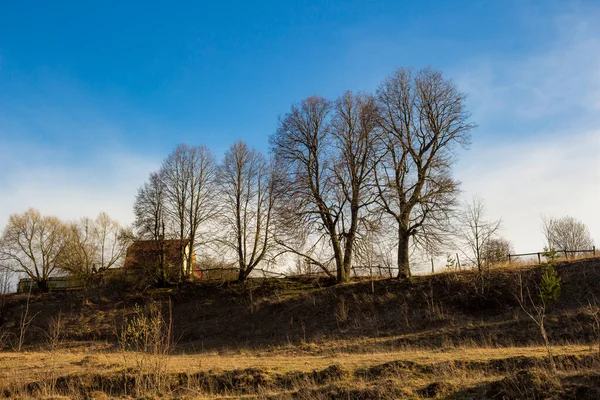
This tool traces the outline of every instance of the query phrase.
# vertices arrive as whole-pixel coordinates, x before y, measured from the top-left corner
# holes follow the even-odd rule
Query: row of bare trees
[[[25,272],[43,287],[56,268],[91,277],[121,260],[131,237],[162,242],[170,238],[185,241],[198,253],[208,252],[230,261],[238,271],[238,280],[243,281],[256,269],[286,255],[298,257],[304,265],[318,269],[342,282],[349,280],[353,267],[380,262],[390,267],[389,254],[392,248],[399,279],[411,275],[411,257],[416,251],[435,256],[452,244],[459,244],[468,260],[480,270],[511,250],[510,243],[496,235],[501,221],[487,221],[482,200],[476,198],[464,208],[458,203],[459,183],[451,176],[457,150],[468,145],[474,125],[466,108],[464,96],[451,81],[438,72],[428,68],[416,71],[402,67],[385,79],[374,93],[346,93],[334,100],[312,96],[292,105],[289,111],[280,117],[277,129],[270,138],[271,151],[268,157],[240,141],[231,145],[220,164],[207,146],[179,145],[139,189],[134,204],[134,234],[126,232],[106,215],[66,224],[53,217],[44,217],[34,210],[12,216],[3,234],[0,249],[1,260]],[[563,240],[580,240],[584,232],[567,239],[562,220],[547,220],[549,247],[563,246]],[[188,259],[182,264],[178,280],[186,280],[194,263],[194,251],[181,254]],[[157,283],[167,283],[167,272],[163,262],[157,270]]]
[[[75,222],[65,222],[56,217],[42,215],[37,209],[30,209],[23,213],[11,215],[0,239],[0,266],[6,270],[18,273],[24,273],[35,282],[40,290],[44,291],[48,289],[48,279],[57,272],[69,273],[84,279],[88,279],[118,264],[122,260],[129,242],[130,234],[117,222],[112,219],[105,213],[100,213],[96,219],[84,218]]]
[[[307,98],[294,105],[280,120],[277,130],[271,137],[271,154],[270,159],[241,142],[234,143],[219,166],[207,148],[180,145],[139,190],[134,207],[137,233],[150,239],[173,238],[190,240],[194,247],[220,245],[234,255],[239,269],[239,279],[243,280],[260,264],[286,253],[294,253],[342,282],[349,280],[351,270],[366,242],[393,232],[396,242],[399,277],[410,276],[409,258],[412,246],[428,251],[436,250],[444,242],[450,215],[457,204],[458,184],[451,176],[455,148],[468,144],[472,125],[465,107],[465,96],[438,71],[399,69],[382,83],[374,94],[348,92],[334,101],[315,96]]]
[[[204,146],[191,147],[182,143],[165,160],[159,171],[151,174],[148,180],[138,191],[134,206],[135,222],[135,228],[139,237],[154,240],[163,240],[167,238],[175,238],[181,240],[189,240],[191,249],[195,247],[200,237],[200,229],[204,223],[215,216],[218,204],[214,195],[217,171],[215,158],[209,149]],[[187,262],[181,266],[180,276],[183,281],[190,273],[182,268],[192,268],[192,251],[182,255],[187,258]],[[167,272],[164,265],[160,265],[158,273],[158,278],[161,283],[166,281]]]
[[[510,241],[500,236],[499,231],[502,223],[501,219],[491,220],[487,217],[484,200],[476,196],[471,201],[464,204],[456,214],[452,231],[454,238],[454,245],[458,247],[467,260],[480,271],[491,266],[508,260],[508,255],[513,254],[514,250]],[[555,217],[542,216],[542,232],[544,236],[546,251],[587,252],[594,248],[594,243],[586,224],[571,216]]]
[[[266,258],[273,246],[272,224],[275,199],[275,175],[274,164],[261,153],[238,141],[227,152],[222,163],[218,164],[209,149],[203,146],[192,147],[184,144],[179,146],[167,157],[158,171],[151,174],[149,179],[138,191],[134,206],[136,232],[139,237],[159,241],[170,239],[189,240],[191,247],[196,249],[220,247],[235,256],[239,270],[239,280],[245,280],[250,272]],[[189,258],[184,268],[191,268],[193,253],[189,252],[185,256]],[[190,273],[182,269],[179,280],[186,280]],[[166,274],[158,277],[159,283],[166,283]]]
[[[284,194],[280,213],[293,230],[303,230],[305,239],[314,238],[311,248],[329,249],[335,267],[337,280],[341,282],[349,279],[353,257],[361,242],[373,232],[394,235],[396,239],[398,278],[410,276],[409,260],[411,245],[426,251],[436,251],[443,243],[449,217],[456,205],[459,184],[450,175],[454,159],[453,150],[468,143],[473,126],[465,107],[465,97],[452,82],[436,71],[425,69],[415,72],[410,69],[399,69],[382,83],[374,94],[355,94],[348,92],[334,102],[318,97],[311,97],[294,106],[282,119],[278,129],[271,139],[273,154],[282,165],[282,185]],[[310,255],[319,266],[325,264]]]

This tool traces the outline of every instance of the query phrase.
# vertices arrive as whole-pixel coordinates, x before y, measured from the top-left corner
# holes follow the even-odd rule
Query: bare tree
[[[172,223],[176,238],[182,241],[188,237],[188,233],[190,229],[188,222],[188,206],[191,201],[191,179],[190,174],[193,169],[190,162],[190,156],[191,148],[186,144],[180,144],[164,161],[160,170],[159,175],[164,185],[165,201],[165,215]],[[185,280],[187,273],[182,269],[180,272],[180,279]],[[183,253],[181,257],[186,257]]]
[[[57,260],[61,270],[65,271],[85,279],[91,277],[95,271],[95,263],[98,252],[98,244],[94,237],[94,220],[88,217],[84,217],[79,221],[68,224],[67,228],[68,235],[64,250],[61,253]]]
[[[485,264],[486,249],[488,249],[492,240],[494,240],[496,233],[501,225],[501,220],[487,221],[485,213],[485,201],[479,197],[475,196],[471,202],[466,202],[463,209],[458,216],[458,225],[457,234],[461,250],[468,260],[478,267],[479,272],[482,272]]]
[[[94,237],[98,244],[98,256],[95,268],[96,272],[101,272],[114,266],[118,266],[120,261],[122,261],[130,241],[129,240],[130,236],[127,232],[127,229],[123,227],[116,221],[110,218],[108,214],[101,212],[97,217],[95,221]]]
[[[281,162],[284,182],[280,189],[285,198],[282,202],[283,221],[303,229],[305,238],[312,235],[316,237],[312,250],[324,241],[332,254],[328,261],[320,261],[305,251],[301,251],[280,241],[286,248],[296,254],[303,255],[328,273],[328,262],[335,262],[337,282],[344,282],[349,279],[355,243],[361,228],[361,222],[365,217],[364,209],[370,202],[369,181],[372,177],[374,131],[377,116],[375,103],[372,97],[365,95],[354,95],[348,92],[333,104],[322,97],[309,97],[291,109],[281,121],[278,129],[271,139],[272,146],[276,159]]]
[[[374,202],[374,197],[371,190],[374,182],[375,132],[378,116],[375,100],[372,96],[360,94],[354,96],[351,92],[347,92],[335,102],[335,111],[332,123],[332,134],[337,153],[334,165],[334,173],[338,193],[341,213],[340,223],[343,242],[342,281],[348,280],[358,239],[362,236],[369,237],[371,232],[377,229],[377,225],[372,222],[378,218],[371,213],[366,208]]]
[[[159,175],[164,187],[165,202],[164,215],[170,220],[170,224],[175,232],[175,237],[180,240],[189,239],[192,250],[197,243],[200,226],[214,216],[217,209],[217,204],[215,196],[216,190],[216,162],[210,150],[204,146],[191,147],[185,144],[180,144],[163,162]],[[192,267],[193,252],[183,255],[187,260],[186,264],[188,269]],[[181,279],[185,280],[189,275],[189,270],[184,270],[182,265]]]
[[[135,220],[134,226],[137,236],[147,239],[159,242],[160,251],[158,264],[155,273],[155,279],[159,285],[164,286],[167,282],[167,272],[165,268],[165,252],[164,243],[166,230],[165,227],[166,222],[165,203],[166,202],[165,185],[161,177],[158,173],[151,173],[147,182],[139,189],[135,200],[134,207]]]
[[[42,216],[38,210],[30,209],[24,213],[11,215],[0,240],[0,256],[13,271],[26,273],[37,285],[40,290],[48,291],[48,279],[58,266],[56,262],[63,251],[67,241],[67,228],[58,218],[50,216]]]
[[[165,235],[165,185],[158,173],[151,173],[148,180],[143,186],[139,188],[134,205],[134,211],[135,219],[134,226],[137,233],[140,237],[152,240],[158,240]]]
[[[553,250],[548,253],[548,262],[541,266],[539,281],[528,284],[523,282],[522,274],[518,272],[518,291],[515,296],[521,308],[527,315],[538,327],[547,350],[550,365],[553,372],[556,373],[556,367],[550,343],[545,326],[545,321],[547,312],[550,305],[558,301],[560,297],[562,283],[560,277],[555,269],[556,259],[556,254]],[[529,287],[533,285],[533,294]]]
[[[496,264],[504,262],[508,260],[508,255],[515,252],[511,242],[506,239],[502,237],[493,237],[488,240],[488,242],[484,245],[482,250],[484,262],[488,267]]]
[[[0,313],[2,313],[5,307],[6,303],[6,298],[8,294],[11,290],[12,279],[14,274],[12,270],[3,264],[0,258]],[[0,335],[0,349],[2,348],[2,344],[1,332]]]
[[[586,225],[582,222],[570,216],[566,216],[559,218],[548,217],[542,216],[542,229],[546,239],[549,250],[550,249],[572,251],[590,250],[594,245],[591,235]]]
[[[521,308],[526,314],[535,324],[539,330],[545,345],[547,351],[549,363],[553,372],[556,373],[556,367],[553,356],[551,344],[548,337],[545,325],[545,323],[548,307],[548,299],[539,294],[540,290],[539,286],[535,285],[533,296],[531,291],[527,285],[523,283],[522,275],[519,272],[518,277],[518,292],[515,296]]]
[[[379,141],[380,151],[376,173],[379,202],[383,211],[391,216],[396,224],[398,278],[410,277],[409,250],[411,242],[428,252],[436,252],[443,242],[449,215],[455,207],[459,184],[451,176],[451,169],[454,159],[452,151],[455,145],[467,146],[474,125],[468,121],[470,116],[465,107],[465,95],[459,92],[453,82],[444,78],[441,73],[426,68],[415,73],[410,69],[401,68],[383,82],[377,91],[377,100],[380,112],[379,124],[380,128]]]
[[[215,217],[220,206],[220,200],[218,194],[217,177],[218,167],[214,156],[210,150],[205,146],[197,146],[189,149],[189,203],[187,207],[187,211],[188,219],[187,223],[189,228],[188,235],[190,242],[190,249],[195,249],[200,243],[200,235],[202,226]],[[187,253],[187,265],[190,270],[193,266],[193,251]]]
[[[131,235],[127,234],[127,230],[105,213],[101,212],[95,220],[88,218],[83,218],[78,222],[69,225],[69,236],[64,250],[58,260],[60,269],[64,270],[87,279],[117,265],[123,258],[130,242]]]
[[[286,250],[300,256],[305,257],[329,275],[328,265],[334,258],[326,255],[327,261],[318,256],[317,246],[331,237],[334,252],[340,253],[337,231],[337,214],[331,205],[331,195],[333,191],[329,117],[332,107],[330,102],[324,98],[314,96],[306,99],[297,105],[293,105],[291,111],[281,119],[276,133],[270,138],[273,152],[282,172],[282,178],[278,186],[282,199],[277,208],[277,222],[281,230],[276,242]],[[314,236],[314,244],[307,247],[310,236]]]
[[[254,268],[263,262],[273,248],[272,217],[276,195],[274,188],[274,172],[273,167],[261,153],[248,147],[243,141],[237,141],[226,153],[219,175],[219,180],[225,205],[222,214],[222,219],[229,228],[222,242],[236,254],[239,271],[238,280],[243,281],[247,278]]]

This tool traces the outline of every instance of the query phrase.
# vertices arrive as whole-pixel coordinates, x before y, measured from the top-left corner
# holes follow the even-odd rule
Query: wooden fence
[[[237,279],[239,272],[239,268],[229,267],[223,268],[199,268],[202,273],[200,280],[205,281],[232,281]],[[285,273],[256,268],[251,272],[251,277],[257,278],[261,277],[264,278],[308,278],[327,277],[328,275],[323,270],[318,270],[308,273]],[[372,266],[352,266],[351,269],[353,277],[392,277],[397,275],[397,268],[389,267],[384,267],[380,265]],[[335,271],[332,271],[332,276],[335,276]]]
[[[556,250],[556,254],[560,255],[564,255],[564,259],[568,260],[570,254],[572,259],[575,258],[578,253],[590,254],[595,257],[596,253],[596,250],[594,245],[593,248],[589,250]],[[542,264],[541,263],[542,258],[546,252],[536,252],[532,253],[509,254],[507,255],[509,264],[516,258],[520,257],[529,256],[537,256],[538,263]]]
[[[370,277],[374,278],[389,277],[393,277],[397,275],[397,268],[389,266],[376,265],[370,266],[364,266],[360,265],[351,267],[353,277]],[[232,267],[226,267],[224,268],[199,268],[202,272],[202,281],[229,281],[236,280],[240,269]],[[251,276],[255,278],[295,278],[302,277],[307,278],[326,277],[327,275],[322,271],[318,270],[308,273],[284,273],[255,268],[252,272]],[[591,249],[587,250],[557,250],[556,253],[566,259],[575,259],[577,254],[589,254],[596,257],[596,249],[595,246]],[[537,262],[541,264],[545,251],[528,253],[512,254],[505,255],[509,264],[515,261],[516,258],[530,256],[537,256]],[[457,252],[456,257],[455,270],[460,270],[464,268]],[[435,273],[434,264],[434,260],[432,257],[431,262],[431,273]],[[335,270],[331,272],[335,275]]]

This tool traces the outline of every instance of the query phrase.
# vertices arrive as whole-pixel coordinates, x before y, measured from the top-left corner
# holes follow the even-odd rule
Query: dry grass
[[[49,352],[4,353],[0,359],[0,390],[21,398],[63,395],[72,398],[90,398],[92,391],[97,398],[101,395],[122,398],[132,394],[136,397],[149,398],[159,395],[171,398],[294,398],[318,399],[345,388],[349,391],[348,398],[369,398],[374,387],[380,387],[376,398],[393,398],[403,391],[414,398],[429,397],[428,391],[452,393],[512,379],[523,363],[545,373],[545,347],[516,347],[511,348],[461,348],[442,350],[430,350],[408,349],[403,351],[366,354],[298,355],[292,356],[287,352],[243,352],[239,354],[223,354],[211,353],[171,355],[164,361],[165,369],[159,372],[164,385],[160,388],[144,386],[143,391],[132,386],[128,379],[143,376],[151,370],[140,371],[139,357],[146,357],[146,354],[99,351],[95,349],[60,350]],[[560,379],[566,379],[590,368],[589,359],[596,359],[596,353],[587,345],[555,346],[554,351],[558,359],[570,360],[568,364],[563,363]],[[89,382],[105,379],[106,393],[97,390],[97,385]],[[517,391],[519,382],[506,383]],[[505,365],[514,366],[514,371],[500,366]],[[386,387],[387,392],[379,390]]]
[[[234,283],[211,283],[138,292],[102,291],[38,295],[31,300],[31,312],[38,315],[25,336],[24,352],[0,352],[0,394],[8,398],[67,398],[71,399],[146,398],[184,399],[199,398],[305,399],[381,399],[414,398],[477,399],[600,398],[598,314],[591,301],[600,290],[600,258],[561,264],[557,269],[563,280],[563,295],[547,318],[558,374],[548,373],[546,352],[532,323],[522,315],[514,297],[515,276],[519,273],[531,281],[538,276],[534,266],[499,267],[481,276],[472,270],[415,277],[409,282],[393,280],[358,281],[336,286],[324,280],[254,280],[242,285]],[[18,322],[27,298],[19,294],[8,299],[4,329],[10,340],[4,349],[12,349],[19,332]]]
[[[300,354],[294,356],[285,351],[282,355],[275,352],[240,352],[240,354],[219,354],[214,352],[195,354],[181,354],[169,356],[168,371],[173,373],[184,372],[192,370],[198,371],[260,368],[279,372],[302,371],[311,371],[315,369],[321,369],[333,364],[339,364],[350,370],[395,361],[410,361],[425,365],[451,361],[486,361],[512,357],[544,358],[546,349],[542,346],[533,347],[485,348],[459,348],[443,350],[431,350],[409,349],[397,352],[369,353],[365,354],[347,353],[333,354],[328,356]],[[92,367],[107,371],[112,371],[135,367],[135,355],[140,353],[131,353],[124,359],[122,352],[100,352],[78,349],[70,351],[40,352],[3,352],[0,358],[0,378],[5,378],[7,374],[14,374],[24,378],[34,380],[41,376],[51,361],[53,369],[62,375],[86,373]],[[583,356],[596,354],[589,346],[577,345],[553,346],[553,352],[557,355],[570,355]]]

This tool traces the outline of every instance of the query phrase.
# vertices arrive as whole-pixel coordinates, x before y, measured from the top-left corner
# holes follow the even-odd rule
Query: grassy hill
[[[37,294],[29,298],[28,318],[34,317],[23,338],[24,348],[39,357],[46,352],[59,352],[69,368],[56,366],[63,390],[76,388],[87,397],[91,391],[125,397],[141,387],[140,368],[144,365],[144,376],[162,376],[161,390],[176,398],[183,385],[196,391],[190,398],[352,398],[480,398],[504,395],[508,398],[538,398],[549,397],[597,398],[600,378],[596,376],[599,332],[590,304],[600,297],[600,258],[561,263],[556,268],[562,280],[562,293],[558,302],[549,308],[546,324],[561,376],[548,371],[540,331],[521,309],[517,300],[521,285],[532,288],[539,279],[539,267],[493,269],[482,276],[472,270],[415,277],[410,281],[384,280],[359,280],[341,286],[325,279],[254,279],[244,284],[207,282],[174,288],[133,290],[117,283],[77,292]],[[175,344],[166,355],[164,343],[142,364],[130,350],[126,329],[141,318],[147,321],[160,314],[161,325]],[[5,349],[14,348],[28,301],[25,294],[9,295],[1,314]],[[40,376],[29,376],[20,386],[13,383],[7,393],[41,393]],[[145,370],[162,360],[164,356],[169,367]],[[25,362],[21,353],[5,353]],[[86,363],[84,351],[97,357]]]

